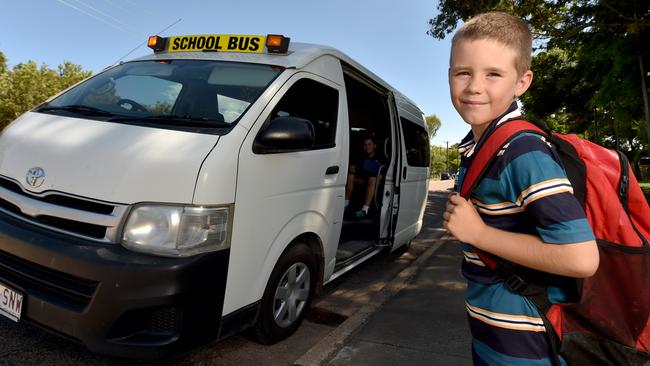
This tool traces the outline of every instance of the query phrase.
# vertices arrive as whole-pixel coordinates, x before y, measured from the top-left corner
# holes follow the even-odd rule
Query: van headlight
[[[136,207],[130,212],[123,231],[122,245],[130,250],[157,255],[173,257],[183,257],[205,252],[221,250],[230,247],[230,230],[232,215],[232,206],[216,207],[203,207],[156,205],[141,205]]]

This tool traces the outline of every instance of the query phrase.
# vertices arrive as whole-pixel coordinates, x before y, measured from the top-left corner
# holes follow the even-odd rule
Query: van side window
[[[428,167],[430,164],[430,147],[428,134],[424,127],[418,125],[404,118],[401,118],[401,122],[406,148],[406,154],[408,165],[416,167]]]
[[[336,127],[338,111],[338,91],[335,89],[320,83],[311,79],[300,79],[286,93],[271,113],[271,119],[283,116],[291,116],[303,118],[309,120],[314,127],[315,137],[314,149],[330,148],[335,146]]]

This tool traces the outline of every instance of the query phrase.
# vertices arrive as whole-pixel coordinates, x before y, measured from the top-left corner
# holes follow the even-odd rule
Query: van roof
[[[280,66],[286,68],[292,68],[301,69],[318,58],[325,55],[330,55],[337,58],[346,63],[394,93],[397,100],[416,106],[418,105],[412,101],[378,76],[342,52],[332,47],[315,44],[295,42],[291,42],[288,54],[250,53],[222,52],[166,52],[154,53],[131,61],[152,60],[187,59],[210,60],[266,64]]]

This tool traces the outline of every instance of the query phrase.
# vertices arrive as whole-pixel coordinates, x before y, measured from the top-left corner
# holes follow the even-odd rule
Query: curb
[[[321,366],[325,364],[361,327],[367,323],[371,316],[383,306],[390,298],[394,296],[407,285],[423,263],[430,257],[445,243],[453,239],[445,232],[441,237],[425,240],[413,240],[413,243],[421,243],[432,242],[432,245],[388,283],[371,298],[369,302],[353,315],[347,319],[294,362],[293,366]]]

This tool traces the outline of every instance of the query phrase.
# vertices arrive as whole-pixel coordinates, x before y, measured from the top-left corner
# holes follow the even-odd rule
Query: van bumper
[[[153,359],[181,352],[193,346],[214,340],[219,335],[228,267],[229,249],[186,258],[165,258],[130,252],[118,244],[101,244],[68,236],[37,227],[0,213],[0,282],[24,295],[20,322],[33,324],[82,344],[94,352],[128,358]]]

